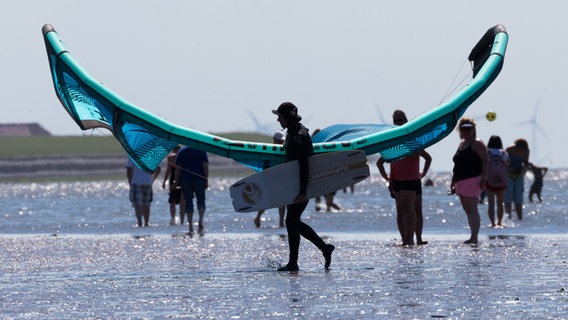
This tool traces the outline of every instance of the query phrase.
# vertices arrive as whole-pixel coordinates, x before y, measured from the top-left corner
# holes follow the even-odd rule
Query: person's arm
[[[301,202],[305,202],[308,200],[306,195],[307,191],[307,187],[309,175],[309,159],[308,148],[307,144],[312,142],[311,141],[308,135],[302,135],[301,141],[297,146],[298,157],[297,158],[299,165],[299,170],[300,188],[298,196],[295,198],[295,202],[299,203]]]
[[[168,156],[167,161],[167,168],[164,177],[162,185],[162,188],[165,189],[165,184],[169,177],[170,177],[173,164],[172,164],[171,160],[171,156]]]
[[[161,172],[161,168],[159,165],[153,173],[152,176],[152,182],[154,182],[157,177],[158,177],[160,172]]]
[[[126,172],[128,183],[131,184],[131,182],[133,175],[133,168],[129,166],[125,169],[127,169]]]
[[[174,183],[176,188],[180,186],[180,178],[181,172],[183,169],[180,162],[182,161],[178,161],[179,153],[178,154],[175,161],[176,168],[174,176]]]
[[[306,155],[307,156],[302,156],[298,159],[299,165],[300,185],[299,196],[302,196],[302,199],[307,199],[306,195],[307,191],[307,186],[309,174],[309,168],[308,161],[309,157]],[[299,201],[302,202],[304,201]]]
[[[390,179],[386,172],[384,165],[385,161],[384,158],[380,157],[379,158],[376,163],[378,170],[381,175],[385,180],[389,181]]]
[[[481,160],[481,173],[480,186],[481,190],[484,190],[486,186],[486,178],[488,170],[488,155],[487,157],[488,152],[483,142],[476,140],[472,145],[472,146],[474,150],[478,155]]]
[[[422,178],[425,177],[430,167],[432,161],[432,157],[431,156],[427,151],[423,150],[420,152],[420,156],[423,158],[424,158],[425,163],[424,164],[423,170],[420,174],[421,179]]]
[[[209,185],[208,186],[209,178],[209,166],[207,161],[203,161],[203,169],[205,181],[205,189],[207,189]]]

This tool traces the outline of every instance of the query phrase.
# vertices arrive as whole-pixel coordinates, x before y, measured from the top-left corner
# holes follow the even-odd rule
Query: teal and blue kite
[[[122,98],[91,77],[69,53],[52,25],[46,24],[42,29],[56,94],[65,109],[82,130],[97,128],[105,128],[111,131],[115,138],[119,141],[130,157],[141,169],[152,172],[175,145],[182,144],[214,154],[233,159],[258,171],[285,162],[285,155],[282,145],[231,140],[179,126],[138,107]],[[473,77],[467,85],[439,106],[401,126],[370,124],[349,125],[345,124],[335,125],[324,129],[314,137],[314,153],[321,153],[350,150],[362,150],[368,155],[378,153],[389,162],[402,158],[437,143],[451,133],[460,118],[471,104],[486,90],[498,75],[502,67],[508,40],[508,35],[504,26],[496,25],[488,30],[474,47],[468,57],[472,65]]]

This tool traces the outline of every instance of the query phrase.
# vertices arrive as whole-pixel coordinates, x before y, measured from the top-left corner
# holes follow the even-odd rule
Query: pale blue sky
[[[410,119],[438,105],[463,65],[471,49],[487,29],[498,23],[505,25],[510,37],[504,68],[492,86],[470,108],[466,114],[479,117],[478,136],[486,142],[491,134],[499,134],[507,146],[520,136],[528,139],[534,163],[554,167],[568,167],[565,102],[568,41],[567,4],[563,1],[545,1],[520,3],[516,1],[234,1],[67,1],[12,1],[0,14],[3,44],[0,48],[2,122],[38,122],[56,135],[84,135],[59,104],[53,90],[40,28],[46,23],[54,25],[70,52],[95,78],[126,99],[177,124],[208,132],[254,131],[257,127],[250,116],[251,111],[261,124],[279,128],[271,109],[283,101],[292,101],[298,106],[307,126],[313,129],[339,123],[360,123],[381,122],[377,106],[388,123],[394,108],[403,108]],[[433,170],[450,170],[452,155],[459,141],[456,133],[427,150],[433,155]],[[482,116],[490,109],[497,111],[497,121],[489,123]],[[539,98],[538,111],[533,120],[545,130],[533,132],[531,122]]]

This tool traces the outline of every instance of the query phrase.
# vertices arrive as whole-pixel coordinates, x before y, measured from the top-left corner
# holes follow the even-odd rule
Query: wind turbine
[[[533,113],[530,119],[522,122],[517,123],[517,125],[531,125],[531,140],[529,144],[529,148],[531,149],[531,155],[537,155],[537,134],[540,133],[544,138],[548,138],[546,133],[537,121],[538,112],[540,105],[541,99],[539,95],[535,104],[534,108]]]
[[[375,102],[374,105],[375,103],[375,108],[378,114],[380,119],[380,123],[383,124],[387,124],[387,122],[386,122],[382,112],[381,111],[379,107],[378,103]]]
[[[250,110],[248,110],[248,112],[252,119],[256,127],[255,131],[253,132],[265,134],[272,136],[275,132],[279,131],[283,131],[282,130],[275,120],[267,124],[262,124],[256,117],[254,113]],[[309,116],[303,117],[303,123],[309,123],[313,117],[311,115]]]
[[[261,124],[254,114],[251,110],[247,110],[252,119],[256,127],[254,132],[265,134],[272,136],[276,130],[277,131],[279,130],[276,126],[276,122],[274,121],[269,124]]]

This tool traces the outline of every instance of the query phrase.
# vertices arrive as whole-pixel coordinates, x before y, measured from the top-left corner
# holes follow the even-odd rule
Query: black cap
[[[298,109],[297,108],[293,103],[289,102],[284,102],[276,109],[278,110],[272,110],[272,112],[276,115],[281,116],[287,119],[292,120],[300,121],[302,118],[298,113]]]

